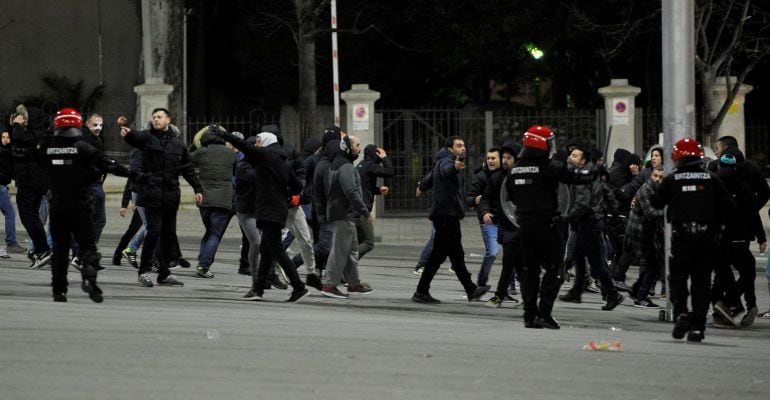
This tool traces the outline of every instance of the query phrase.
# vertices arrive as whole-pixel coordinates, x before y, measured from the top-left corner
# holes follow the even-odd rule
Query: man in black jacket
[[[169,272],[170,262],[174,257],[170,253],[177,241],[176,232],[176,221],[180,200],[179,177],[180,173],[192,187],[195,193],[196,202],[200,204],[203,199],[202,188],[195,173],[194,167],[190,160],[185,146],[169,127],[171,122],[168,110],[161,108],[155,108],[152,113],[152,126],[149,130],[134,131],[127,127],[121,127],[121,134],[125,139],[126,143],[142,151],[142,177],[138,180],[140,188],[136,206],[144,206],[147,223],[145,240],[138,270],[138,283],[144,287],[153,287],[153,282],[149,275],[153,261],[153,254],[157,253],[158,271],[157,284],[167,286],[183,286],[183,283]]]
[[[16,213],[12,203],[8,187],[13,178],[13,165],[12,150],[10,136],[10,132],[2,131],[2,142],[0,145],[0,211],[3,215],[5,220],[5,235],[6,251],[12,253],[25,253],[26,251],[23,247],[19,246],[16,237],[15,221]],[[6,253],[3,257],[8,257]]]
[[[466,148],[463,139],[457,136],[448,137],[445,147],[438,152],[432,173],[432,180],[433,198],[429,212],[436,233],[431,254],[421,276],[416,290],[412,297],[414,302],[439,305],[440,301],[432,297],[429,292],[431,282],[443,262],[449,257],[455,274],[466,292],[468,301],[477,300],[487,292],[488,288],[480,288],[473,282],[465,264],[460,225],[460,220],[465,216],[464,203],[464,182],[462,171],[465,167]]]
[[[44,128],[44,117],[39,109],[29,108],[28,121],[22,114],[15,115],[11,121],[11,137],[12,153],[14,157],[14,174],[17,190],[16,200],[20,219],[32,242],[34,249],[30,268],[40,268],[50,262],[51,250],[47,241],[45,229],[39,215],[40,205],[49,187],[49,182],[36,152],[36,147],[47,135]]]
[[[491,148],[487,151],[486,160],[480,171],[477,172],[472,179],[471,185],[466,196],[466,206],[476,209],[482,236],[485,246],[485,254],[480,267],[476,282],[478,286],[487,286],[487,283],[490,271],[500,249],[496,241],[498,236],[498,227],[497,223],[484,222],[484,213],[482,209],[479,205],[482,199],[482,195],[490,183],[491,176],[500,169],[501,158],[499,149],[495,148]]]
[[[365,203],[370,213],[373,209],[376,194],[384,197],[388,194],[389,190],[388,186],[379,186],[377,183],[378,178],[389,178],[393,176],[394,172],[392,164],[384,149],[380,148],[373,144],[369,144],[364,149],[364,159],[355,167],[360,177],[362,194]],[[358,256],[359,260],[374,248],[374,235],[373,224],[368,221],[362,215],[355,221],[358,238]]]
[[[289,199],[290,194],[301,192],[302,186],[287,163],[285,154],[275,135],[270,132],[263,132],[257,135],[256,147],[247,145],[245,141],[232,135],[218,131],[213,133],[223,138],[241,151],[249,162],[254,166],[256,173],[256,185],[259,191],[256,196],[256,212],[257,226],[261,230],[260,257],[252,300],[261,300],[273,261],[276,260],[289,278],[293,291],[287,302],[296,302],[306,296],[308,292],[301,280],[294,266],[282,246],[281,235],[288,215]]]

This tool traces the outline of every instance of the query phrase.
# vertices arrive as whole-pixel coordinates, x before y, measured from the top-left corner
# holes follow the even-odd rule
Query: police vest
[[[512,194],[512,201],[516,206],[518,214],[526,215],[555,216],[558,203],[557,195],[558,179],[554,176],[549,176],[544,173],[549,166],[550,160],[537,160],[523,159],[510,169],[510,174],[506,183]]]
[[[672,221],[689,221],[708,222],[715,221],[718,215],[716,193],[714,187],[718,177],[712,173],[698,169],[690,171],[677,171],[665,178],[671,181],[672,195],[671,201],[668,208],[669,216]]]

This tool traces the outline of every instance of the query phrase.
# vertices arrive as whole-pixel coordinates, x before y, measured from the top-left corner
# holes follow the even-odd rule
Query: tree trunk
[[[298,60],[298,110],[300,123],[298,131],[297,143],[303,143],[305,139],[313,135],[315,130],[317,98],[315,61],[316,57],[315,34],[315,16],[313,12],[314,0],[295,0],[296,13],[298,22],[297,38]]]

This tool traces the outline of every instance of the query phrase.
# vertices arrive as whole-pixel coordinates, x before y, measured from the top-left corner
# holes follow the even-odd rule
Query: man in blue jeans
[[[486,157],[486,161],[482,167],[474,176],[470,187],[466,196],[466,206],[476,208],[482,236],[485,246],[485,253],[477,278],[477,285],[481,287],[485,287],[489,288],[487,284],[491,268],[496,258],[500,248],[497,242],[498,230],[498,225],[495,223],[484,223],[482,211],[479,205],[481,201],[482,195],[489,184],[491,175],[500,168],[500,151],[496,148],[490,148],[487,153]]]
[[[16,214],[11,199],[8,186],[12,179],[13,158],[12,160],[10,133],[5,130],[2,134],[2,141],[0,145],[0,209],[5,219],[5,238],[6,246],[5,250],[10,253],[26,253],[25,249],[18,245],[16,239],[15,222]]]

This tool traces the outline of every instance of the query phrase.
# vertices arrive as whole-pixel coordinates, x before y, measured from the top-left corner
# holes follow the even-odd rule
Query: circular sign
[[[623,113],[627,110],[627,106],[625,102],[623,101],[618,101],[615,105],[615,111],[619,113]]]
[[[354,111],[355,116],[359,119],[365,119],[367,115],[367,108],[363,106],[359,106],[355,108]]]

